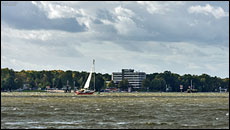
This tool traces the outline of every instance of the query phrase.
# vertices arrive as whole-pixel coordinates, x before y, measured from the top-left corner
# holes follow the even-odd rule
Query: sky
[[[206,74],[223,78],[229,77],[229,1],[216,2],[208,1],[192,1],[188,2],[172,1],[107,1],[100,1],[56,2],[35,2],[25,1],[9,2],[5,1],[1,3],[1,68],[9,68],[16,71],[27,70],[55,70],[90,71],[92,63],[95,58],[95,69],[97,73],[106,73],[119,72],[123,69],[132,69],[150,74],[151,73],[161,73],[167,70],[181,75],[188,74],[197,75]]]

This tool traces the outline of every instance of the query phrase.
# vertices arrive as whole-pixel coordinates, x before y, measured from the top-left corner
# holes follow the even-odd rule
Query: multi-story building
[[[113,72],[112,75],[112,79],[117,86],[119,82],[125,79],[127,79],[129,83],[129,84],[132,88],[137,89],[141,88],[142,82],[145,78],[146,80],[146,73],[144,72],[134,72],[134,70],[132,69],[122,69],[122,72]]]

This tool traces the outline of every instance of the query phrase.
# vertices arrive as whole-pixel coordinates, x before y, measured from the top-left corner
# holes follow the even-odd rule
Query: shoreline
[[[92,95],[78,95],[74,93],[50,92],[1,92],[1,97],[44,97],[68,97],[91,97],[93,98],[98,97],[105,98],[109,97],[126,98],[229,98],[229,93],[206,93],[182,93],[178,92],[170,93],[159,93],[151,92],[153,93],[147,92],[149,93],[143,92],[126,93],[116,92],[111,93],[105,92],[101,92],[100,94],[96,93],[95,93]]]

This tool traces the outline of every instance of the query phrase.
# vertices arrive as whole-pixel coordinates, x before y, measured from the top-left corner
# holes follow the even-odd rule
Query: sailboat
[[[89,91],[89,87],[91,79],[93,72],[94,71],[95,71],[95,67],[94,69],[95,65],[95,60],[93,60],[93,65],[90,73],[84,86],[85,87],[77,91],[76,92],[77,95],[89,95],[93,94],[95,90],[94,91],[90,90]],[[94,74],[94,90],[95,88],[95,73]]]

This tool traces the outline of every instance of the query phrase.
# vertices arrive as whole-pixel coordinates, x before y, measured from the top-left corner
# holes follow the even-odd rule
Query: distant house
[[[30,85],[28,84],[23,84],[23,90],[29,90],[30,89]]]
[[[50,90],[51,87],[50,86],[46,86],[45,90]]]
[[[61,89],[65,91],[63,92],[71,92],[71,86],[70,85],[66,85]]]
[[[31,90],[38,90],[38,87],[36,85],[34,88],[33,86]]]
[[[227,92],[227,89],[219,87],[220,94],[222,92]]]

